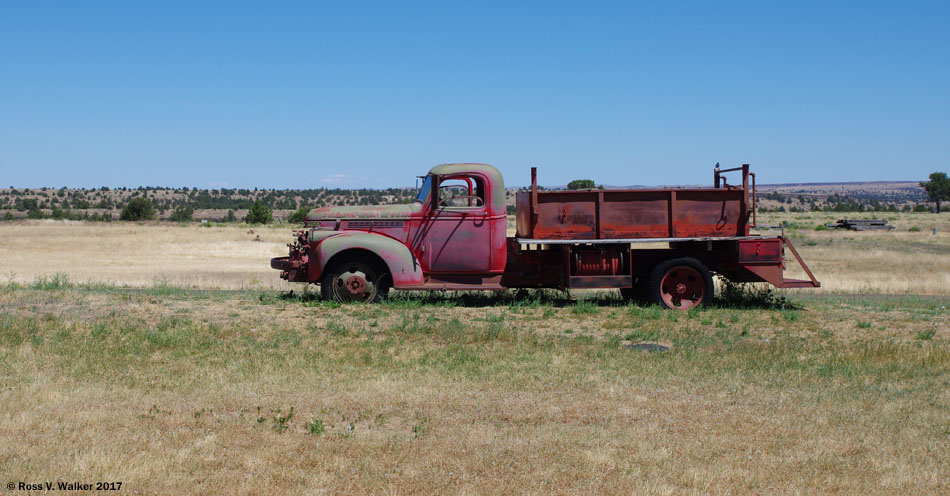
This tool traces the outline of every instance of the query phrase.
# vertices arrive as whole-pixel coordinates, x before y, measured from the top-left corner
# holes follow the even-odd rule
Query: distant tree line
[[[119,220],[144,220],[160,218],[178,222],[192,221],[197,210],[211,210],[228,211],[222,221],[238,221],[236,211],[245,209],[256,223],[274,220],[273,211],[295,211],[288,220],[294,222],[303,218],[310,209],[330,205],[362,205],[408,203],[415,199],[416,191],[410,188],[366,189],[349,190],[334,188],[291,190],[257,189],[224,189],[203,190],[195,188],[163,188],[159,187],[74,189],[60,188],[18,189],[11,186],[8,191],[0,190],[0,211],[7,210],[7,214],[0,214],[0,219],[18,218],[9,211],[26,212],[26,217],[32,219],[50,218],[59,219],[112,221],[118,216]],[[143,208],[145,199],[150,204],[150,209]],[[87,212],[94,209],[100,212]]]
[[[213,189],[153,187],[123,188],[15,188],[0,191],[0,220],[26,217],[32,219],[50,218],[55,219],[97,221],[165,219],[176,222],[191,222],[198,210],[226,211],[213,220],[228,222],[268,223],[274,220],[276,211],[283,211],[287,222],[301,224],[312,208],[333,205],[363,205],[405,203],[412,202],[417,193],[413,188],[359,189],[320,188],[287,190],[267,189]],[[850,191],[846,194],[817,195],[805,191],[788,193],[759,192],[760,211],[898,212],[929,211],[928,201],[933,203],[939,213],[941,202],[950,201],[950,181],[946,173],[936,172],[930,175],[930,180],[920,183],[922,190],[909,189],[893,191]],[[569,190],[603,188],[590,179],[577,179],[568,184]],[[508,214],[515,214],[515,205],[506,205]],[[246,211],[247,215],[239,218],[237,211]]]

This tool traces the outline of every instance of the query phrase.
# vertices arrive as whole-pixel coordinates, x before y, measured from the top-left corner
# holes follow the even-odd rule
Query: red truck
[[[531,168],[531,189],[516,194],[516,236],[507,235],[506,191],[500,171],[488,164],[463,163],[434,166],[426,176],[414,202],[405,205],[325,207],[312,210],[290,246],[289,256],[271,259],[271,265],[287,281],[320,284],[323,299],[340,301],[377,302],[392,288],[403,290],[499,290],[511,288],[617,288],[626,298],[643,297],[668,308],[685,310],[711,302],[714,292],[713,273],[735,282],[767,282],[779,288],[805,288],[821,286],[786,237],[749,234],[755,223],[755,178],[748,165],[726,170],[715,167],[713,188],[538,190],[536,168]],[[786,247],[810,279],[800,280],[784,278]],[[741,172],[741,184],[731,185],[726,180],[725,172]]]

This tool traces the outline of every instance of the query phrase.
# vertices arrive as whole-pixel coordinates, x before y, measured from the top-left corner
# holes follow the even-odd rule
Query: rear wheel
[[[669,309],[686,310],[708,304],[712,301],[714,294],[714,287],[711,272],[698,260],[689,257],[667,260],[656,266],[651,273],[648,288],[650,300]]]
[[[361,257],[348,257],[335,263],[326,271],[321,279],[321,293],[324,301],[374,303],[378,302],[388,294],[390,284],[388,275],[379,264]]]

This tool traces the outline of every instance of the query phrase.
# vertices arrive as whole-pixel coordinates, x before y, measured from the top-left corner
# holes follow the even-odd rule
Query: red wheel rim
[[[366,302],[373,301],[377,294],[376,273],[367,265],[360,263],[349,263],[335,273],[331,284],[334,300],[342,302]]]
[[[661,280],[660,289],[660,296],[666,306],[675,309],[687,310],[699,306],[703,300],[705,289],[705,282],[698,271],[688,266],[678,266],[670,269]]]
[[[348,292],[352,295],[361,296],[366,293],[366,280],[360,275],[354,275],[348,278],[345,282],[345,287]]]

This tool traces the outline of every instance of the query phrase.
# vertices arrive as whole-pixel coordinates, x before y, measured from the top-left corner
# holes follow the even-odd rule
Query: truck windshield
[[[430,191],[432,183],[432,175],[427,175],[424,180],[423,184],[419,191],[419,192],[415,201],[422,203],[425,203]]]

